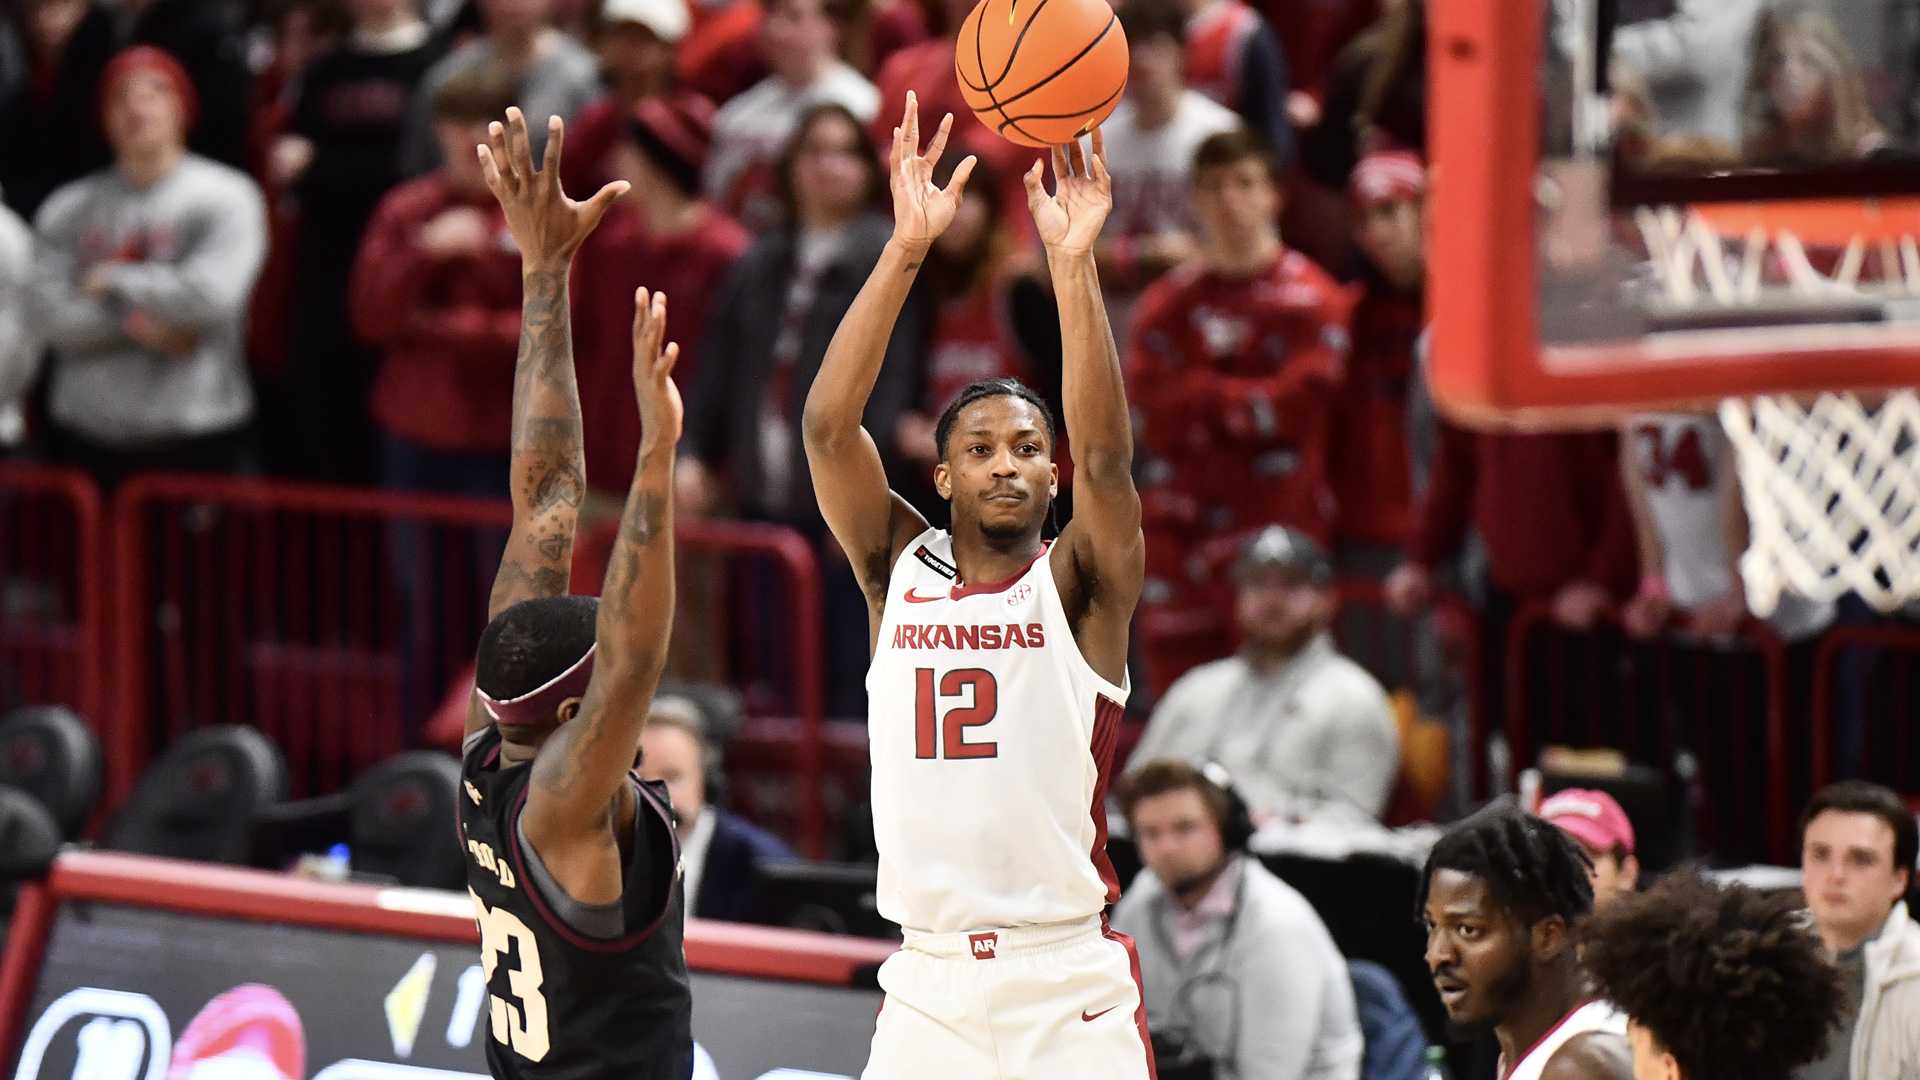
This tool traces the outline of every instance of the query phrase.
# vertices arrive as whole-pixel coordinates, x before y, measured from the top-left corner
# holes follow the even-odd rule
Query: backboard
[[[1435,0],[1429,4],[1431,385],[1438,405],[1457,419],[1487,427],[1558,428],[1606,425],[1630,409],[1716,406],[1724,399],[1915,386],[1920,379],[1920,8],[1908,0],[1662,0]]]

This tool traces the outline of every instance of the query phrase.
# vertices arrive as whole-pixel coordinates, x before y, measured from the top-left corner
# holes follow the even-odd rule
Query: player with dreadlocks
[[[1502,1053],[1498,1075],[1504,1080],[1628,1080],[1632,1071],[1623,1016],[1591,993],[1575,947],[1573,928],[1593,911],[1588,861],[1578,847],[1552,824],[1497,803],[1458,823],[1435,844],[1426,864],[1417,902],[1427,935],[1425,958],[1451,1022],[1467,1028],[1492,1028]]]
[[[1839,971],[1825,960],[1820,940],[1790,893],[1768,895],[1740,885],[1718,886],[1691,872],[1669,876],[1647,893],[1625,897],[1583,929],[1583,960],[1601,990],[1627,1017],[1636,1080],[1784,1080],[1817,1057],[1838,1020],[1844,992]]]

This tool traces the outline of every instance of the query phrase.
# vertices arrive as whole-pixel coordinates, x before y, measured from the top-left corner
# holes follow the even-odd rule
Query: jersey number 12
[[[936,695],[936,672],[929,668],[916,669],[915,746],[917,759],[933,760],[943,757],[948,760],[991,758],[997,757],[997,743],[993,741],[969,742],[964,729],[988,724],[996,717],[998,704],[997,682],[992,672],[978,668],[950,670],[938,678]],[[942,702],[949,699],[964,699],[964,703],[948,708],[939,724],[943,738],[936,743],[936,718]]]
[[[518,967],[509,971],[508,982],[518,1004],[495,993],[489,997],[490,1029],[494,1039],[531,1063],[543,1060],[550,1048],[547,1006],[541,991],[543,976],[536,937],[521,919],[505,908],[490,908],[469,889],[475,904],[480,933],[484,977],[491,982],[499,961],[513,947],[517,950]]]

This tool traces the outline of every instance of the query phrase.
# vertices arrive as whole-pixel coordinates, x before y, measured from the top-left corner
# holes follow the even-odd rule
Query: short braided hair
[[[1436,870],[1455,870],[1484,880],[1491,895],[1518,923],[1529,927],[1550,916],[1558,916],[1571,925],[1592,912],[1593,896],[1589,875],[1591,863],[1587,855],[1557,827],[1514,806],[1510,801],[1499,801],[1484,808],[1455,825],[1435,843],[1426,862],[1416,901],[1416,918],[1423,917],[1432,878]]]
[[[1033,389],[1016,378],[1000,377],[975,381],[962,388],[943,411],[937,422],[935,435],[937,456],[944,461],[947,456],[947,442],[961,411],[974,402],[993,397],[1008,396],[1017,398],[1030,404],[1041,416],[1049,442],[1055,442],[1057,425],[1051,409],[1043,398]]]

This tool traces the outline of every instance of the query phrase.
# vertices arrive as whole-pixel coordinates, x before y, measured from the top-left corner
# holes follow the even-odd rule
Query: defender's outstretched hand
[[[525,116],[518,107],[508,108],[505,126],[496,121],[489,126],[488,142],[476,148],[487,185],[504,210],[510,230],[526,264],[566,263],[595,229],[613,202],[630,190],[625,180],[609,183],[583,203],[569,198],[561,189],[559,174],[565,127],[560,117],[550,117],[543,165],[537,171],[532,162]]]
[[[680,438],[684,411],[679,391],[671,376],[679,354],[678,343],[662,344],[665,336],[667,301],[666,294],[641,288],[635,294],[636,311],[633,326],[633,377],[642,426],[643,445],[655,447],[674,447]]]
[[[1082,255],[1090,253],[1112,206],[1111,178],[1106,169],[1104,139],[1098,126],[1092,131],[1092,154],[1088,157],[1076,138],[1071,144],[1053,147],[1051,156],[1056,192],[1048,196],[1043,183],[1043,164],[1037,161],[1024,176],[1029,205],[1039,236],[1050,253]]]
[[[977,160],[971,154],[956,167],[945,190],[936,186],[931,177],[946,147],[953,119],[951,114],[945,115],[925,153],[921,153],[916,94],[909,90],[901,124],[894,129],[890,155],[890,182],[895,218],[895,237],[919,245],[929,244],[950,226]]]

